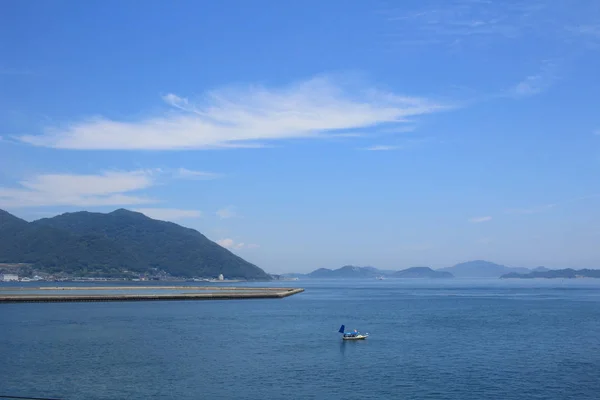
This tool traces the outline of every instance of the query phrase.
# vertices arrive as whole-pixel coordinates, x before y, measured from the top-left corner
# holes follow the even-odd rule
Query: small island
[[[560,278],[565,279],[590,278],[600,278],[600,270],[588,269],[582,269],[578,270],[567,268],[568,269],[546,270],[537,270],[526,274],[512,273],[505,274],[500,277],[502,279],[533,279],[537,278],[554,279]]]
[[[436,279],[443,278],[441,279],[455,278],[450,272],[442,271],[437,271],[432,269],[428,267],[414,267],[395,272],[389,277],[396,278],[427,278]]]
[[[447,271],[435,270],[429,267],[424,266],[412,267],[400,270],[384,270],[369,266],[360,267],[358,266],[347,265],[337,269],[319,268],[307,274],[292,273],[277,275],[278,279],[291,279],[295,280],[300,279],[381,279],[386,278],[413,279],[418,278],[422,279],[439,278],[454,278],[453,274]]]
[[[278,279],[288,280],[309,279],[411,279],[417,278],[424,279],[450,278],[467,279],[475,278],[480,279],[507,279],[511,278],[518,279],[543,278],[600,278],[600,269],[584,269],[576,270],[571,268],[563,269],[552,269],[542,266],[531,268],[512,266],[507,266],[483,260],[475,260],[462,262],[453,266],[435,269],[425,266],[418,266],[397,270],[379,269],[372,266],[366,266],[362,267],[349,265],[336,269],[320,268],[306,274],[298,273],[289,273],[278,275]]]

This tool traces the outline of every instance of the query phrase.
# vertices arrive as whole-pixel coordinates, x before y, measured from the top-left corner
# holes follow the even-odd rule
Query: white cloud
[[[183,179],[191,179],[206,180],[215,179],[221,177],[221,174],[211,172],[191,170],[184,168],[180,168],[175,171],[175,177]]]
[[[540,93],[543,89],[543,78],[539,75],[531,75],[522,81],[517,84],[513,89],[515,94],[519,96],[528,96]]]
[[[216,243],[223,247],[228,248],[230,248],[234,246],[234,240],[229,238],[224,238],[226,239],[221,239],[216,241]]]
[[[399,144],[391,145],[373,145],[361,149],[371,151],[383,151],[402,150],[406,150],[413,149],[417,147],[421,146],[427,143],[432,143],[435,138],[431,137],[421,137],[419,138],[406,138],[399,141]]]
[[[152,170],[140,170],[127,172],[105,172],[97,175],[57,174],[41,174],[19,182],[20,187],[14,188],[0,187],[0,207],[13,208],[24,207],[72,205],[77,206],[98,206],[143,204],[156,202],[156,200],[145,197],[129,194],[137,191],[148,188],[154,184]]]
[[[217,240],[216,243],[223,247],[230,249],[254,249],[259,247],[259,245],[250,243],[251,244],[246,244],[242,242],[237,242],[230,238],[224,238],[226,239]]]
[[[119,121],[98,117],[46,129],[42,135],[27,135],[19,137],[21,141],[38,146],[69,149],[157,149],[166,150],[189,149],[215,149],[264,146],[266,141],[300,138],[314,138],[341,131],[371,127],[383,123],[403,123],[410,117],[446,110],[451,107],[421,98],[401,96],[367,87],[363,88],[351,87],[325,77],[319,77],[278,89],[251,86],[246,88],[226,88],[206,92],[202,102],[194,102],[171,93],[162,98],[172,107],[172,111],[131,122]]]
[[[202,217],[202,213],[197,210],[191,210],[172,208],[138,208],[133,210],[139,212],[149,217],[155,219],[167,221],[175,221],[185,219],[194,218],[198,218]]]
[[[490,216],[484,216],[482,217],[474,217],[469,219],[469,222],[476,223],[481,223],[490,221],[493,218]]]
[[[365,150],[372,151],[388,151],[401,149],[403,147],[398,146],[384,145],[375,145],[365,148]]]
[[[536,95],[548,89],[554,82],[556,78],[555,71],[555,66],[553,63],[546,61],[538,74],[531,75],[527,77],[512,88],[511,93],[518,97],[524,97]]]
[[[216,214],[219,218],[224,219],[232,218],[236,216],[237,214],[235,208],[232,206],[227,206],[229,207],[222,208],[216,211]]]
[[[12,208],[50,206],[78,206],[83,207],[136,205],[158,203],[158,200],[144,196],[139,192],[154,186],[158,183],[159,178],[166,177],[171,179],[181,177],[197,179],[212,179],[218,174],[189,170],[182,168],[174,170],[165,170],[157,168],[131,171],[107,171],[96,174],[39,174],[20,181],[15,187],[0,186],[0,208]],[[176,216],[176,212],[197,212],[192,210],[164,209],[147,209],[145,211],[152,212],[157,216],[166,216],[170,214],[158,214],[164,212],[171,212],[170,216]],[[186,217],[193,217],[191,213]],[[179,216],[184,217],[185,213]]]

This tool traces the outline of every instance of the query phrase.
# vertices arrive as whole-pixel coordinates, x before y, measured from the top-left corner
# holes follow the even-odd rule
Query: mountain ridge
[[[161,270],[173,276],[184,277],[215,277],[221,274],[231,279],[272,280],[271,276],[257,266],[245,260],[209,239],[198,231],[170,222],[152,219],[141,213],[120,208],[108,213],[81,211],[64,213],[50,218],[44,218],[30,222],[23,221],[4,210],[0,214],[0,231],[0,262],[12,263],[26,262],[53,273],[62,272],[84,276],[119,275],[125,272],[144,273],[155,270]]]
[[[453,278],[452,274],[447,272],[434,270],[429,267],[412,267],[401,270],[383,270],[370,266],[361,267],[349,265],[345,265],[337,269],[319,268],[309,273],[305,274],[293,273],[281,274],[281,276],[292,278],[325,279],[361,279],[381,277],[398,278]]]
[[[391,273],[391,277],[398,278],[425,278],[442,279],[455,278],[450,272],[435,270],[429,267],[412,267],[402,270],[398,271],[392,274]]]
[[[411,267],[400,270],[384,270],[369,266],[364,267],[352,266],[344,266],[337,269],[320,268],[308,273],[284,273],[279,275],[291,278],[320,279],[348,279],[371,278],[381,276],[390,278],[407,277],[413,273],[421,277],[445,277],[437,273],[449,273],[451,276],[445,275],[446,278],[454,277],[461,278],[499,278],[509,273],[520,274],[525,274],[533,272],[542,272],[555,271],[544,267],[538,267],[530,269],[523,267],[510,267],[483,260],[471,260],[473,261],[462,262],[449,267],[435,269],[424,266]]]
[[[505,274],[513,272],[518,273],[527,273],[531,271],[527,268],[519,267],[510,267],[483,260],[471,260],[473,261],[462,262],[450,267],[442,268],[438,270],[452,273],[455,277],[464,278],[497,278]]]

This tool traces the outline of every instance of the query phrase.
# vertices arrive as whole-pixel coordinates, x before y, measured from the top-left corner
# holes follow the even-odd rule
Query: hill
[[[531,269],[520,267],[510,267],[483,260],[475,260],[457,264],[453,266],[434,270],[432,268],[423,266],[413,267],[398,271],[378,269],[370,266],[362,267],[352,266],[348,265],[337,269],[320,268],[308,274],[294,273],[287,273],[280,275],[284,277],[304,279],[316,278],[327,279],[369,279],[381,276],[392,278],[451,278],[455,277],[460,278],[499,278],[509,274],[527,274],[531,272],[549,272],[554,271],[542,266]]]
[[[511,273],[501,276],[502,279],[522,279],[545,278],[549,279],[558,278],[565,278],[569,279],[578,278],[600,278],[600,270],[588,269],[575,270],[570,268],[566,269],[552,270],[539,271],[535,271],[525,274]]]
[[[456,277],[463,278],[467,277],[470,278],[498,278],[503,275],[510,273],[528,273],[531,271],[527,268],[513,267],[509,267],[487,261],[478,260],[455,264],[454,266],[440,269],[437,271],[442,271],[449,272]]]
[[[452,278],[453,274],[446,272],[436,271],[428,267],[413,267],[401,271],[385,270],[378,269],[370,266],[362,267],[348,265],[337,269],[320,268],[307,274],[299,274],[295,273],[283,274],[281,276],[290,277],[316,279],[370,279],[380,276],[402,278]]]
[[[272,280],[266,272],[213,242],[197,231],[169,222],[154,220],[140,213],[120,209],[107,214],[87,212],[66,213],[52,218],[45,218],[29,223],[4,211],[0,211],[0,263],[29,263],[49,273],[64,273],[83,276],[114,276],[129,271],[140,273],[161,270],[178,277],[214,277],[220,274],[232,279]]]
[[[2,210],[0,214],[0,263],[21,263],[30,264],[50,273],[83,274],[87,272],[102,271],[104,275],[110,277],[121,274],[121,270],[127,265],[136,265],[136,259],[105,238],[85,235],[81,236],[74,235],[68,232],[47,226],[35,226]]]
[[[334,279],[349,279],[372,278],[381,274],[381,272],[375,268],[371,267],[360,267],[348,265],[334,270],[324,268],[320,268],[306,275],[306,277],[311,278]]]
[[[414,267],[395,272],[389,277],[398,278],[451,278],[455,277],[449,272],[445,271],[437,271],[432,269],[428,267]]]

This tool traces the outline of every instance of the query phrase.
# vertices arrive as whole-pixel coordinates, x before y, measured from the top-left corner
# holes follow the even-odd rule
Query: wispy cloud
[[[208,180],[212,179],[216,179],[222,177],[222,175],[217,173],[202,171],[191,170],[184,168],[178,168],[175,172],[174,176],[177,178],[186,179]]]
[[[416,148],[427,143],[431,143],[435,141],[435,137],[414,137],[412,138],[397,138],[393,141],[397,142],[394,144],[378,144],[360,148],[361,150],[374,151],[384,151],[403,150],[407,150]]]
[[[204,176],[204,173],[183,169],[167,170],[156,168],[154,169],[140,169],[132,171],[105,171],[95,174],[86,174],[44,173],[31,176],[18,182],[12,187],[0,186],[0,208],[15,208],[49,206],[77,206],[86,207],[135,205],[157,203],[161,201],[146,196],[141,192],[158,184],[160,180],[164,178],[171,179],[180,177],[182,170],[186,172],[182,175]],[[148,212],[152,212],[158,216],[161,209],[144,208]],[[177,210],[173,209],[163,210],[174,214]]]
[[[193,210],[172,208],[137,208],[133,210],[139,212],[149,217],[155,219],[167,221],[176,221],[184,219],[197,218],[202,217],[202,212],[197,210]]]
[[[492,217],[490,216],[484,216],[480,217],[474,217],[469,219],[469,222],[474,223],[480,223],[487,222],[492,220]]]
[[[544,81],[542,75],[530,75],[522,81],[517,84],[513,89],[514,94],[518,96],[529,96],[537,94],[541,92],[544,88]]]
[[[541,70],[536,74],[527,76],[527,77],[513,87],[510,91],[511,94],[518,97],[524,97],[536,95],[548,89],[554,83],[557,78],[556,73],[556,64],[549,61],[545,61],[542,66]]]
[[[538,31],[540,27],[549,25],[547,14],[548,8],[547,3],[539,0],[493,1],[479,0],[446,0],[442,2],[425,0],[417,2],[418,8],[409,9],[405,5],[397,9],[390,9],[385,12],[389,26],[393,30],[387,34],[395,34],[398,39],[397,43],[401,45],[447,45],[454,46],[459,45],[469,40],[498,38],[515,39]]]
[[[422,48],[435,47],[455,51],[470,47],[494,46],[508,42],[513,46],[526,50],[531,54],[530,45],[535,44],[542,51],[552,50],[565,54],[576,48],[582,48],[590,41],[598,43],[600,36],[600,24],[598,24],[598,0],[574,0],[569,2],[546,0],[508,0],[504,1],[480,0],[420,0],[411,4],[404,2],[396,8],[389,8],[378,13],[385,18],[385,30],[382,36],[382,43],[391,48],[404,47],[418,47]]]
[[[599,136],[600,136],[600,129],[598,129],[594,131],[593,134]]]
[[[576,197],[569,198],[556,203],[550,203],[527,208],[513,208],[505,210],[505,214],[519,214],[523,215],[540,213],[547,212],[553,209],[582,201],[596,199],[600,198],[600,194],[597,193]]]
[[[15,188],[0,187],[0,207],[13,208],[58,205],[91,206],[126,205],[152,203],[157,201],[143,196],[130,194],[139,190],[148,188],[154,184],[151,171],[141,170],[128,172],[106,172],[96,175],[54,174],[41,174],[19,182],[19,187]]]
[[[300,138],[315,138],[373,126],[384,123],[400,124],[412,117],[449,109],[453,106],[418,97],[408,97],[336,80],[328,77],[319,77],[306,81],[276,89],[254,86],[243,88],[223,88],[204,93],[203,101],[196,102],[173,94],[164,95],[164,101],[172,107],[170,111],[131,122],[119,121],[98,117],[67,124],[63,126],[47,128],[41,135],[27,135],[18,137],[21,141],[38,146],[68,149],[136,149],[153,150],[251,148],[264,146],[270,141]]]
[[[234,240],[230,238],[224,238],[226,239],[217,240],[216,243],[223,247],[230,249],[252,249],[257,248],[260,246],[259,245],[251,243],[250,244],[246,244],[242,242],[237,242]]]
[[[235,217],[237,214],[235,207],[231,206],[228,206],[217,210],[215,214],[220,218],[223,219],[227,219]]]
[[[385,151],[398,150],[403,148],[401,146],[383,145],[372,145],[374,146],[370,146],[363,149],[365,150],[372,151]]]

